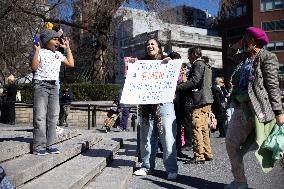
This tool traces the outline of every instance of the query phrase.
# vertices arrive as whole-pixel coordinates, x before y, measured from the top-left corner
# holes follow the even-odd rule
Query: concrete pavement
[[[178,163],[179,169],[179,175],[176,181],[170,181],[166,180],[167,175],[163,166],[162,158],[156,158],[156,169],[152,175],[143,176],[141,177],[133,176],[128,185],[128,189],[160,189],[164,188],[169,189],[222,189],[227,184],[231,182],[233,178],[231,171],[228,156],[225,147],[225,138],[217,138],[217,136],[214,132],[211,137],[211,141],[214,155],[213,161],[198,165],[192,164],[184,164],[184,159],[179,159]],[[280,189],[284,188],[284,171],[277,161],[275,168],[270,173],[266,174],[262,172],[254,156],[254,151],[250,151],[244,158],[246,171],[249,187],[257,189]],[[185,152],[190,156],[192,156],[192,152]]]

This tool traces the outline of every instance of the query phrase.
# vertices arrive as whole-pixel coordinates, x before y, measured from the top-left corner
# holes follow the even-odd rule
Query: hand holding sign
[[[139,60],[132,64],[128,64],[128,69],[120,103],[127,104],[156,104],[161,103],[172,102],[174,98],[177,81],[181,66],[182,63],[180,59],[178,60],[171,60],[166,64],[161,60]]]

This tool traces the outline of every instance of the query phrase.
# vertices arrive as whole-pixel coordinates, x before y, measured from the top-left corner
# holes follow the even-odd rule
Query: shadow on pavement
[[[222,183],[214,182],[203,179],[190,176],[182,175],[178,175],[177,179],[172,181],[173,182],[179,183],[191,187],[201,189],[223,189],[226,184]],[[174,184],[170,184],[165,182],[155,181],[148,178],[144,178],[150,181],[151,181],[159,186],[169,189],[181,189],[181,187],[177,186]],[[159,178],[166,179],[167,175],[166,176],[166,172],[159,170],[155,170],[152,175]]]
[[[11,137],[9,138],[0,138],[0,142],[7,141],[15,141],[28,143],[32,143],[32,138],[20,137]]]

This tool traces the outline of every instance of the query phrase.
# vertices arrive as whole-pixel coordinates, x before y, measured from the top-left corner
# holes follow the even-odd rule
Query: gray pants
[[[33,128],[34,126],[33,135],[33,150],[36,151],[44,149],[49,146],[53,145],[56,141],[56,123],[58,119],[59,115],[59,99],[57,86],[52,84],[46,83],[35,79],[33,86]]]
[[[70,105],[61,105],[60,108],[59,124],[61,126],[68,125],[67,118],[69,114],[70,110]]]
[[[226,137],[226,147],[228,155],[230,160],[232,172],[234,177],[234,180],[238,182],[246,182],[246,178],[244,168],[243,157],[245,154],[246,150],[241,150],[241,146],[244,144],[247,139],[247,137],[255,130],[254,123],[252,119],[252,118],[247,121],[244,116],[242,110],[236,108],[232,115],[232,117],[229,123],[229,124]]]

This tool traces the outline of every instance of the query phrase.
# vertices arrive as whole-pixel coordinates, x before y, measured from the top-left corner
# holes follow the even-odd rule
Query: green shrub
[[[74,83],[72,84],[64,84],[60,86],[61,89],[65,89],[68,85],[72,92],[76,101],[108,101],[112,101],[116,96],[117,95],[120,88],[120,85],[116,84],[101,84],[81,83]],[[21,91],[22,99],[23,102],[32,102],[32,84],[19,84],[18,86],[17,84],[17,89]]]

